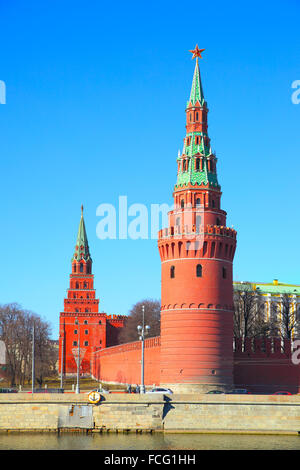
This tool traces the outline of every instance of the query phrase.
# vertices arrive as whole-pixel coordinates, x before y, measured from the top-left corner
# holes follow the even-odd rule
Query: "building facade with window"
[[[275,279],[269,283],[246,281],[234,281],[233,285],[234,287],[234,291],[243,291],[243,287],[246,286],[252,290],[254,294],[260,297],[264,304],[263,313],[265,320],[272,322],[273,321],[277,321],[280,325],[285,320],[281,317],[285,314],[283,312],[287,307],[283,306],[286,302],[285,297],[288,296],[288,307],[290,310],[290,320],[295,326],[292,333],[292,339],[299,338],[300,336],[300,314],[299,316],[300,308],[300,285],[294,284],[289,284],[281,282],[277,279]]]

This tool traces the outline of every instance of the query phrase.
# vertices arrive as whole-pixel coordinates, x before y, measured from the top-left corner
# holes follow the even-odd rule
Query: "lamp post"
[[[32,394],[34,393],[35,377],[35,330],[34,325],[33,323],[32,334]]]
[[[80,330],[79,321],[77,317],[76,316],[75,323],[77,326],[78,324],[78,344],[77,361],[77,380],[75,393],[78,394],[80,393],[79,378],[80,360]]]
[[[60,384],[60,388],[63,389],[63,378],[64,360],[64,329],[61,335],[61,373]]]
[[[139,339],[141,342],[141,349],[142,353],[141,362],[141,382],[140,393],[145,393],[144,374],[144,343],[145,335],[147,335],[150,329],[150,326],[146,325],[147,326],[144,325],[145,321],[144,316],[144,304],[142,307],[142,326],[137,326],[138,333],[139,335]]]

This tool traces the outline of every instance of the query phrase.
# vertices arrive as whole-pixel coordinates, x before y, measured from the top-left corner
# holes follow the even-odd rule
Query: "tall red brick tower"
[[[83,215],[83,206],[81,209],[81,215],[74,254],[71,261],[72,265],[72,271],[70,277],[70,286],[67,292],[67,297],[64,301],[64,310],[60,315],[59,356],[59,371],[63,362],[63,372],[66,374],[75,374],[77,371],[77,363],[78,345],[79,343],[80,365],[80,375],[90,374],[91,364],[91,354],[94,350],[106,347],[106,331],[107,325],[106,318],[106,314],[98,312],[99,304],[94,287],[94,277],[92,273],[92,260],[90,254],[88,242]]]
[[[203,51],[197,47],[192,52],[196,62],[190,97],[186,110],[186,134],[182,153],[178,155],[177,162],[178,167],[177,180],[174,190],[174,209],[169,214],[169,227],[160,231],[158,243],[161,262],[161,384],[170,386],[174,391],[203,392],[213,389],[229,389],[233,383],[233,301],[232,268],[236,245],[236,231],[226,226],[226,212],[221,209],[221,188],[217,180],[216,155],[212,152],[208,132],[207,120],[208,108],[204,97],[200,74],[198,59]]]

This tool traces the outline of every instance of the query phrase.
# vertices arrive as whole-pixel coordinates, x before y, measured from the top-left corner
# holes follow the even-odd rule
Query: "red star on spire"
[[[204,49],[199,49],[198,46],[197,44],[194,50],[190,50],[191,53],[193,53],[193,55],[192,59],[197,58],[202,58],[201,53],[206,50]]]

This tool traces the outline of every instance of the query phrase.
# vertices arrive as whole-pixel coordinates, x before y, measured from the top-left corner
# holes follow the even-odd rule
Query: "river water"
[[[98,434],[66,433],[59,435],[55,433],[10,433],[8,434],[0,434],[0,450],[158,450],[269,450],[300,450],[300,436],[276,435],[228,435],[206,434],[165,434],[161,433],[153,434]]]

